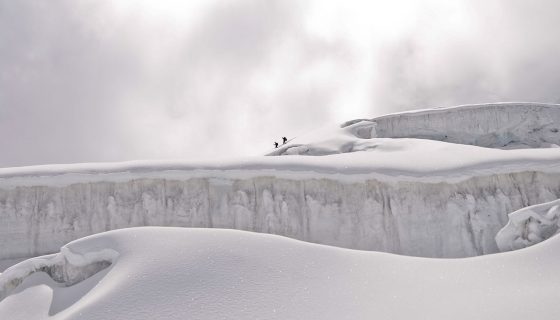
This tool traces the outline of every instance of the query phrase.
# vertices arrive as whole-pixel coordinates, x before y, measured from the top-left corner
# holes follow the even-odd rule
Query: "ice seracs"
[[[368,139],[377,138],[406,138],[425,139],[490,148],[509,149],[560,147],[560,106],[552,104],[520,103],[500,103],[462,106],[446,108],[429,109],[392,114],[370,119],[358,119],[343,123],[335,138],[332,131],[320,131],[274,151],[268,155],[322,155],[366,150],[375,146],[368,143]]]
[[[361,138],[385,137],[392,138],[419,138],[480,146],[483,147],[508,149],[558,147],[560,143],[560,110],[558,105],[546,104],[516,103],[503,103],[499,104],[486,104],[422,110],[388,115],[365,121],[370,123],[369,127],[363,124],[356,133]],[[342,126],[351,125],[357,121],[350,121]]]
[[[535,244],[545,240],[559,233],[560,231],[560,200],[549,202],[524,208],[509,214],[509,220],[506,226],[500,230],[496,236],[496,241],[498,246],[501,251],[509,251],[524,248]]]
[[[493,104],[429,110],[354,121],[294,139],[268,156],[227,161],[192,162],[174,161],[63,165],[0,169],[0,264],[49,253],[14,265],[0,275],[0,319],[206,319],[373,319],[557,319],[560,309],[557,299],[560,285],[560,237],[555,236],[560,229],[560,150],[558,144],[559,107],[554,105],[522,104]],[[148,225],[204,228],[129,228]],[[428,259],[419,257],[460,258],[464,259]],[[258,233],[219,228],[250,230]]]
[[[226,161],[191,162],[181,161],[140,161],[121,163],[58,165],[0,169],[0,260],[11,261],[54,252],[69,241],[92,234],[118,228],[150,225],[192,227],[231,228],[277,234],[307,241],[349,248],[371,250],[426,257],[465,257],[500,252],[494,237],[508,221],[508,214],[525,207],[560,199],[560,148],[547,148],[555,143],[559,106],[528,104],[494,104],[430,110],[392,115],[365,121],[354,121],[297,138],[277,150],[279,154],[292,156],[265,156]],[[498,133],[515,138],[504,145],[496,144],[492,148],[473,145]],[[454,143],[439,141],[443,132],[447,133]]]

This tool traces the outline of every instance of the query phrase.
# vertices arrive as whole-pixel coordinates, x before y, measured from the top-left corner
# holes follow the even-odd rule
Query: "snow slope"
[[[373,250],[428,257],[464,257],[499,252],[494,236],[507,222],[509,213],[528,206],[560,199],[560,148],[542,148],[507,150],[423,139],[403,138],[368,138],[372,121],[357,121],[342,127],[323,130],[296,139],[271,154],[295,154],[290,156],[249,158],[226,161],[191,162],[179,161],[60,165],[0,169],[0,260],[25,258],[57,251],[60,246],[77,238],[112,229],[147,225],[231,228],[277,234],[308,241],[350,248]],[[557,118],[558,106],[505,104],[441,109],[387,116],[394,124],[378,126],[396,129],[406,125],[420,132],[424,125],[432,125],[439,130],[452,130],[473,137],[476,130],[489,134],[500,125],[502,118],[514,123],[521,118],[531,119],[530,126],[511,125],[512,131],[537,127],[555,129],[547,122]],[[529,133],[517,135],[516,145],[529,144],[535,136]],[[455,123],[458,114],[472,116]],[[313,157],[298,156],[303,154],[324,155]],[[539,145],[554,142],[542,140]]]
[[[84,266],[101,260],[112,262],[70,287],[67,282],[40,271],[29,275],[0,302],[0,319],[18,320],[39,319],[138,319],[401,319],[460,319],[556,320],[560,311],[558,300],[560,257],[560,238],[556,237],[532,247],[513,252],[462,259],[432,259],[408,257],[375,252],[357,251],[313,244],[276,236],[231,230],[166,228],[147,227],[113,231],[88,237],[68,244],[59,255],[43,258],[55,265],[65,257]],[[0,286],[28,272],[32,264],[28,261],[11,268],[0,276]]]

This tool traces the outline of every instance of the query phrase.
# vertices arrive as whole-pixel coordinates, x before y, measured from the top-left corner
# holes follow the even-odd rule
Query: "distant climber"
[[[288,139],[286,137],[282,137],[283,143],[284,144],[286,144]]]
[[[278,142],[274,142],[275,148],[278,148],[279,143]]]

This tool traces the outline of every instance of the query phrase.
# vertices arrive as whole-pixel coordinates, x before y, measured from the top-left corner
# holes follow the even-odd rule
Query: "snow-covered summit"
[[[560,105],[525,103],[499,103],[495,104],[469,105],[446,108],[439,108],[397,113],[370,119],[358,119],[343,123],[339,131],[327,130],[317,131],[308,136],[297,138],[292,142],[273,151],[268,155],[322,155],[370,150],[376,148],[376,138],[407,138],[426,139],[491,148],[508,149],[560,147]]]

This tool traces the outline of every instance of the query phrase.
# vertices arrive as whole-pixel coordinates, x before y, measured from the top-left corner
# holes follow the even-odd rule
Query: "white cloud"
[[[265,153],[275,139],[299,134],[332,121],[340,122],[359,117],[372,117],[381,113],[420,107],[509,100],[558,101],[560,44],[554,34],[560,25],[560,5],[553,1],[445,1],[441,0],[347,1],[179,1],[133,0],[99,1],[0,1],[0,166],[7,166],[62,162],[113,161],[143,158],[177,158],[231,156]]]

